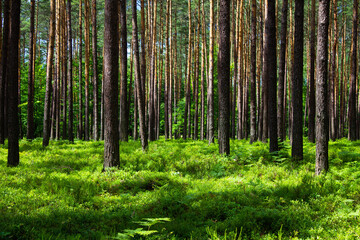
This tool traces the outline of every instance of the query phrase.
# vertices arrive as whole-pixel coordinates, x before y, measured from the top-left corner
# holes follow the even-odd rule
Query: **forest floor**
[[[343,139],[330,143],[329,153],[330,161],[330,171],[325,175],[314,177],[315,159],[315,145],[304,141],[304,160],[296,163],[290,159],[290,147],[288,143],[282,144],[282,150],[274,154],[268,154],[268,145],[258,142],[251,145],[247,141],[231,140],[231,155],[227,157],[219,156],[217,144],[208,145],[206,141],[161,140],[150,143],[148,153],[143,153],[139,142],[120,143],[121,168],[102,172],[103,158],[103,142],[92,142],[76,141],[73,145],[66,141],[51,141],[49,147],[43,149],[41,138],[30,142],[23,139],[20,143],[20,166],[11,169],[6,166],[7,146],[0,146],[0,239],[124,239],[128,238],[143,239],[346,239],[360,239],[360,141],[352,142]]]

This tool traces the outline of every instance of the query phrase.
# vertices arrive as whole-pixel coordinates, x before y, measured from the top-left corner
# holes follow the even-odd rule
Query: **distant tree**
[[[293,63],[292,93],[292,105],[293,107],[292,116],[293,121],[292,128],[293,139],[292,144],[292,157],[298,160],[303,159],[303,102],[302,98],[303,76],[303,66],[304,34],[303,26],[304,20],[304,0],[296,0],[295,3],[295,23],[294,46],[294,55],[295,57]]]
[[[104,168],[119,166],[120,165],[119,154],[118,107],[118,84],[119,62],[119,37],[118,26],[119,22],[118,5],[118,0],[105,0],[105,15],[104,50],[104,109],[105,120],[104,145]]]
[[[9,44],[8,46],[9,50],[8,61],[6,71],[7,69],[8,82],[7,80],[8,102],[8,134],[9,132],[8,141],[8,166],[17,166],[19,163],[19,129],[18,106],[18,97],[19,61],[19,49],[18,45],[20,37],[20,10],[21,0],[12,0],[11,3],[10,19],[9,38]]]
[[[56,11],[55,10],[55,0],[51,0],[50,5],[51,16],[50,17],[49,39],[48,50],[47,60],[46,79],[46,88],[44,106],[43,132],[43,146],[48,146],[49,142],[50,134],[50,119],[51,97],[52,86],[53,64],[54,53],[55,31],[56,30],[55,23],[55,19],[56,21],[55,15]]]
[[[328,151],[329,129],[328,104],[328,38],[329,16],[329,0],[320,0],[319,3],[318,17],[317,60],[316,58],[317,65],[316,74],[317,72],[316,85],[316,166],[315,171],[316,175],[320,175],[323,171],[327,171],[329,167],[328,160]]]
[[[230,144],[229,140],[230,136],[230,1],[226,0],[220,0],[219,11],[219,31],[220,35],[219,40],[218,67],[218,81],[219,103],[219,123],[218,131],[219,153],[222,154],[230,154]]]

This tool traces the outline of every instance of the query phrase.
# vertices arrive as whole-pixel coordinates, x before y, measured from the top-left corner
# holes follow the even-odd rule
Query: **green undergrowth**
[[[103,142],[89,142],[77,141],[73,144],[66,141],[53,141],[48,148],[43,148],[41,138],[30,142],[23,139],[20,143],[20,166],[11,169],[6,166],[7,146],[0,146],[0,239],[270,239],[360,239],[360,141],[352,142],[342,139],[329,144],[330,172],[319,177],[314,177],[315,159],[315,145],[304,141],[304,161],[296,162],[290,158],[290,148],[288,143],[282,144],[282,149],[278,153],[268,154],[268,144],[257,142],[251,145],[247,141],[231,140],[231,155],[227,157],[219,155],[217,144],[208,145],[206,141],[160,140],[150,143],[148,151],[144,154],[138,141],[120,142],[120,168],[114,168],[102,173],[103,155]]]

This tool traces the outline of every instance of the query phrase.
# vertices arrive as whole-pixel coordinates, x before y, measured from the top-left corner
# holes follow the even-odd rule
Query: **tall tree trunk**
[[[8,98],[8,134],[9,132],[8,141],[8,157],[7,166],[17,166],[19,163],[19,138],[18,97],[19,60],[18,55],[19,51],[18,44],[20,36],[20,10],[21,0],[12,0],[11,3],[10,20],[9,43],[8,47],[10,53],[7,58],[8,62],[6,70],[8,78],[7,84]]]
[[[115,167],[120,165],[119,154],[118,107],[118,85],[119,63],[119,47],[118,30],[119,23],[118,4],[118,0],[105,0],[105,22],[104,45],[104,108],[105,122],[104,145],[104,169],[111,167]]]
[[[137,104],[140,126],[140,134],[142,147],[143,151],[146,151],[148,144],[147,133],[145,123],[145,97],[144,99],[145,93],[144,95],[145,90],[143,84],[142,86],[143,81],[142,78],[146,76],[141,74],[140,63],[140,59],[138,39],[137,15],[136,1],[137,0],[132,0],[132,13],[133,37],[132,42],[133,40],[134,55],[135,75]]]
[[[121,95],[120,104],[120,141],[128,141],[128,122],[129,116],[127,106],[128,106],[127,99],[127,40],[126,17],[126,0],[120,0],[120,22],[121,28],[120,32],[121,38],[121,66],[121,86],[120,93],[121,91],[120,97]]]
[[[209,72],[208,76],[207,97],[207,138],[209,142],[209,144],[214,142],[214,85],[214,56],[215,34],[215,26],[214,5],[214,0],[210,0],[210,29],[209,62]]]
[[[352,38],[351,61],[350,87],[349,98],[348,109],[349,107],[348,134],[348,139],[352,141],[355,141],[357,137],[356,130],[356,89],[357,67],[357,35],[358,13],[358,0],[354,0],[353,9],[353,21]]]
[[[243,94],[243,72],[244,74],[243,67],[243,37],[243,28],[244,30],[243,18],[244,14],[243,13],[244,5],[244,1],[240,1],[240,6],[239,23],[238,50],[237,48],[239,58],[237,70],[239,71],[237,72],[238,78],[238,82],[237,87],[238,85],[237,98],[238,118],[238,130],[237,135],[238,139],[242,139],[243,137],[243,127],[242,123],[243,105],[243,100],[242,102]]]
[[[316,84],[316,161],[315,174],[320,175],[323,171],[327,171],[329,167],[328,160],[328,141],[329,137],[328,104],[328,85],[327,81],[328,77],[328,38],[329,16],[329,0],[319,0],[318,20],[318,24],[317,57],[317,67],[316,71],[317,75]],[[356,2],[357,0],[353,1]]]
[[[337,35],[338,37],[337,28],[337,0],[333,0],[332,6],[333,8],[333,29],[334,35],[332,47],[332,52],[330,62],[331,60],[330,77],[331,77],[329,91],[330,91],[329,98],[329,113],[330,123],[329,121],[330,127],[329,126],[330,133],[330,137],[333,141],[337,138],[337,134],[336,127],[337,126],[336,119],[336,107],[335,107],[337,103],[335,93],[336,84],[337,80],[336,62],[337,48]]]
[[[62,74],[62,99],[63,103],[62,110],[62,139],[67,139],[67,92],[68,88],[67,69],[67,58],[68,60],[67,51],[68,47],[67,46],[67,30],[66,17],[67,19],[66,12],[66,0],[63,0],[61,4],[62,14],[61,22],[62,28],[61,27],[62,35],[61,33],[62,43]]]
[[[69,92],[68,98],[69,106],[69,111],[68,132],[68,139],[70,142],[74,142],[73,121],[73,70],[72,63],[73,65],[72,59],[73,61],[72,54],[73,56],[72,43],[72,33],[71,28],[72,30],[71,17],[71,0],[68,0],[67,3],[67,29],[68,33],[67,37],[68,43],[68,66],[67,70],[68,70]]]
[[[279,72],[278,95],[278,99],[277,104],[278,102],[277,115],[277,126],[278,136],[280,140],[280,141],[284,141],[286,137],[283,133],[284,133],[283,129],[285,128],[284,113],[284,87],[285,89],[284,81],[285,77],[286,49],[287,25],[288,0],[284,0],[283,3],[282,9],[281,28],[281,34],[280,39],[281,37],[280,45],[279,68]]]
[[[9,9],[10,9],[9,5],[9,1],[5,1],[4,3],[3,10],[4,14],[3,15],[4,20],[3,22],[3,36],[1,44],[1,54],[0,77],[0,144],[4,144],[5,142],[5,130],[7,127],[7,121],[5,112],[6,106],[6,69],[8,45],[9,23]],[[0,13],[0,26],[2,24],[1,11]],[[0,34],[1,38],[2,34]]]
[[[46,89],[44,107],[43,131],[43,147],[48,146],[49,142],[50,134],[50,110],[52,85],[53,65],[54,51],[55,33],[56,29],[55,24],[56,17],[55,16],[56,11],[55,10],[55,0],[51,0],[50,5],[51,16],[50,17],[49,39],[48,50],[47,62],[46,79]]]
[[[352,38],[351,61],[350,87],[349,98],[349,106],[348,104],[349,110],[349,132],[348,136],[349,140],[354,141],[356,140],[356,87],[357,65],[357,35],[358,13],[358,1],[354,0],[353,13],[353,23]]]
[[[170,52],[169,50],[170,46],[169,42],[170,16],[170,0],[167,0],[166,9],[166,38],[165,42],[166,46],[165,65],[165,76],[164,103],[164,114],[165,120],[164,118],[165,124],[165,139],[169,138],[169,110],[169,92],[170,72],[170,58],[169,56]],[[185,117],[186,115],[188,113],[185,113]]]
[[[34,54],[35,56],[34,48],[34,44],[35,38],[34,33],[35,11],[35,0],[31,0],[30,17],[30,30],[29,57],[29,61],[28,82],[28,96],[27,117],[27,139],[33,139],[34,137],[34,104]]]
[[[89,140],[90,126],[90,98],[89,94],[90,62],[90,22],[89,24],[90,18],[90,11],[89,0],[84,0],[85,22],[85,119],[84,136],[84,140],[87,141]]]
[[[78,131],[79,139],[83,139],[84,135],[83,124],[83,115],[82,111],[83,107],[83,100],[82,87],[83,89],[82,80],[82,34],[83,30],[82,29],[82,0],[79,0],[79,91],[79,110],[78,108],[79,113],[79,117],[78,122],[79,120]]]
[[[206,58],[206,33],[205,18],[205,14],[204,1],[202,1],[202,15],[201,19],[202,23],[201,22],[202,30],[202,40],[201,45],[202,43],[201,62],[201,111],[200,132],[200,140],[204,140],[204,136],[205,134],[204,130],[205,112],[205,92],[206,68],[205,64]]]
[[[183,138],[186,139],[189,134],[188,131],[188,118],[190,118],[189,113],[190,113],[191,101],[191,88],[190,90],[191,82],[191,53],[192,55],[191,47],[192,49],[191,43],[192,39],[191,38],[192,33],[191,30],[191,0],[188,0],[188,14],[189,20],[188,18],[189,24],[189,32],[188,37],[189,35],[188,42],[188,49],[187,72],[187,76],[186,95],[185,111],[184,116],[184,121]]]
[[[92,0],[92,46],[93,68],[93,139],[96,141],[100,140],[99,139],[99,106],[98,101],[99,99],[98,94],[98,67],[97,46],[97,9],[96,11],[97,4],[96,0]],[[127,49],[126,44],[125,46],[125,52]],[[124,48],[124,45],[122,45],[122,48]],[[127,71],[125,69],[125,75]],[[124,7],[125,9],[126,11],[126,7]],[[125,35],[125,39],[126,41],[126,37]],[[122,9],[122,7],[119,8]],[[123,74],[124,76],[124,71]]]
[[[194,66],[194,82],[195,80],[194,89],[194,102],[195,106],[194,123],[194,132],[193,139],[197,140],[198,138],[198,132],[199,104],[199,64],[200,66],[199,59],[200,39],[200,21],[201,17],[200,12],[200,0],[198,2],[198,9],[197,30],[197,34],[196,41],[194,41],[194,53],[195,51],[194,58],[195,63]]]
[[[219,17],[219,31],[220,35],[219,42],[218,65],[218,81],[219,103],[219,125],[218,129],[219,154],[230,154],[230,144],[229,140],[230,130],[230,1],[226,0],[220,0]]]
[[[303,102],[302,98],[303,76],[303,51],[304,47],[303,40],[304,35],[303,33],[304,11],[304,0],[295,1],[295,23],[294,46],[294,56],[293,69],[292,100],[293,112],[292,110],[293,120],[293,129],[292,156],[294,159],[301,160],[303,159]]]
[[[315,56],[315,8],[316,8],[315,4],[315,0],[311,0],[311,19],[310,48],[310,70],[309,91],[309,106],[308,127],[308,138],[310,142],[315,142]]]
[[[149,140],[152,141],[156,140],[156,127],[155,123],[156,117],[155,105],[156,97],[156,89],[155,85],[156,77],[155,79],[156,67],[156,24],[157,10],[156,12],[157,6],[157,1],[154,1],[152,5],[151,6],[151,13],[150,13],[152,22],[148,23],[152,25],[152,31],[150,39],[151,52],[150,61],[150,71],[149,78],[150,76],[149,82],[150,80],[149,103],[149,108],[148,106],[149,114],[149,128],[148,126],[149,134]]]
[[[251,18],[251,57],[250,55],[251,61],[251,74],[250,99],[250,143],[254,143],[257,139],[256,132],[256,20],[257,22],[256,15],[256,0],[252,0],[251,3],[251,9],[252,13]]]
[[[268,82],[267,83],[268,102],[264,100],[265,105],[268,104],[269,135],[270,139],[270,152],[276,151],[278,150],[277,127],[277,117],[276,90],[277,86],[276,71],[276,37],[275,14],[275,0],[267,0],[266,16],[265,23],[265,28],[264,61],[264,82]],[[265,128],[266,124],[264,124],[264,129]],[[265,117],[265,111],[264,113],[264,119]]]

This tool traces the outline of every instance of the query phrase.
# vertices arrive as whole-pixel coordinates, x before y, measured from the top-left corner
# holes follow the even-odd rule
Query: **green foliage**
[[[16,168],[6,168],[7,145],[0,146],[0,239],[120,239],[124,237],[138,239],[342,239],[356,239],[360,234],[359,220],[360,206],[360,177],[359,148],[360,142],[350,142],[345,139],[330,143],[329,153],[330,159],[330,172],[318,177],[314,177],[314,168],[315,144],[304,141],[304,160],[300,162],[291,161],[289,143],[284,143],[281,150],[274,154],[268,154],[268,144],[256,142],[251,145],[245,140],[231,140],[231,155],[227,157],[219,156],[216,143],[210,145],[205,141],[166,140],[162,139],[150,143],[147,153],[142,152],[140,143],[135,141],[121,142],[120,147],[121,166],[102,172],[103,156],[103,142],[89,142],[75,141],[74,145],[66,141],[51,142],[49,147],[43,149],[40,138],[30,142],[24,140],[20,142],[20,165]]]

